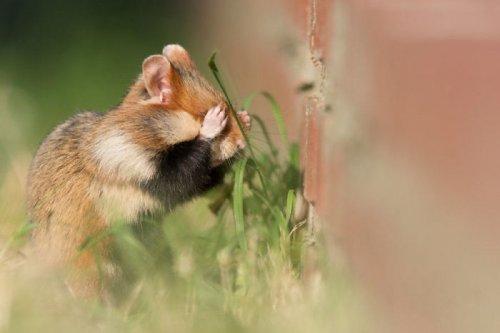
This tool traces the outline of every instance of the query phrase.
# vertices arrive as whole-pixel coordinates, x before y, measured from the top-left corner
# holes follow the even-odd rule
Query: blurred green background
[[[36,125],[31,127],[25,139],[29,145],[37,144],[50,129],[63,119],[80,110],[90,110],[103,111],[119,102],[129,85],[140,72],[142,60],[148,55],[161,52],[162,45],[173,42],[182,44],[189,49],[196,42],[189,38],[197,13],[195,1],[100,1],[96,0],[74,1],[1,0],[0,5],[0,84],[11,86],[20,92],[33,108],[26,110],[15,110],[19,117],[31,119]]]

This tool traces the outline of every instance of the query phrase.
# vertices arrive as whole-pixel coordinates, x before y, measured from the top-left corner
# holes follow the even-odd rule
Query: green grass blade
[[[0,259],[5,255],[10,248],[16,244],[21,242],[21,241],[26,239],[26,237],[36,226],[35,224],[28,222],[24,224],[14,233],[14,234],[5,244],[1,250],[0,248]]]
[[[295,195],[294,190],[289,190],[287,193],[285,213],[282,219],[280,219],[280,250],[282,255],[284,259],[290,258],[291,241],[288,232],[288,228],[293,210],[295,199]]]
[[[216,52],[211,55],[208,64],[218,84],[222,90],[225,97],[230,108],[230,111],[233,115],[236,120],[242,134],[247,144],[248,150],[252,158],[256,164],[256,169],[263,188],[265,194],[268,195],[267,184],[264,177],[257,164],[257,159],[249,139],[245,131],[235,110],[224,84],[223,84],[220,72],[215,62]]]
[[[295,203],[295,191],[292,189],[290,189],[287,194],[286,205],[285,215],[286,225],[288,226],[290,222],[291,217]]]
[[[272,141],[266,126],[265,127],[264,121],[260,117],[256,115],[252,115],[252,117],[257,123],[261,129],[267,144],[270,150],[273,157],[275,157],[278,155],[278,151],[273,142]]]
[[[247,250],[247,244],[245,234],[244,204],[243,192],[243,188],[245,168],[247,163],[248,159],[245,158],[237,162],[235,166],[235,178],[233,194],[233,208],[235,223],[236,234],[237,236],[240,248],[245,251]]]
[[[270,93],[266,92],[262,92],[262,95],[268,100],[271,105],[271,110],[275,119],[281,138],[282,141],[285,146],[288,146],[288,134],[286,129],[286,125],[284,119],[281,109],[279,105],[275,99]]]
[[[272,113],[275,120],[282,143],[287,147],[289,142],[288,138],[288,134],[286,129],[286,125],[284,119],[281,109],[275,98],[268,92],[263,91],[261,92],[254,93],[245,98],[243,104],[243,108],[248,111],[255,97],[259,95],[263,96],[270,104]]]
[[[289,159],[290,163],[295,169],[299,170],[300,168],[300,156],[299,145],[296,143],[294,143],[290,145],[289,150]]]
[[[212,72],[225,97],[229,105],[230,111],[233,115],[237,122],[238,126],[243,134],[245,140],[249,146],[250,151],[253,156],[253,152],[248,139],[244,130],[244,128],[237,116],[236,110],[234,109],[234,105],[231,100],[228,93],[226,88],[222,81],[221,74],[216,64],[215,59],[217,52],[214,52],[209,59],[208,65]]]
[[[255,92],[251,94],[244,99],[242,105],[243,109],[248,111],[248,110],[251,106],[255,97],[259,94],[259,92]]]

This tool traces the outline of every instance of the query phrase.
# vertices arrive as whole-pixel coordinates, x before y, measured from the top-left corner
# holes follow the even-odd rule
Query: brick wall
[[[408,332],[492,332],[500,330],[500,323],[493,314],[500,304],[500,291],[496,281],[500,274],[500,212],[498,205],[500,198],[500,126],[500,99],[498,93],[500,85],[500,5],[492,1],[344,1],[336,7],[334,55],[331,65],[336,90],[335,115],[327,130],[337,133],[328,137],[330,163],[327,169],[342,169],[342,177],[336,181],[330,177],[328,200],[324,214],[331,224],[334,233],[362,284],[371,294],[388,326],[379,328]]]
[[[263,88],[273,92],[284,107],[290,132],[301,141],[306,175],[306,196],[315,206],[330,238],[333,259],[341,251],[360,286],[367,294],[380,321],[373,331],[424,332],[495,332],[500,330],[500,321],[496,320],[496,309],[500,308],[500,288],[496,286],[500,273],[500,176],[500,97],[500,5],[496,1],[458,0],[425,1],[363,0],[223,1],[212,2],[205,22],[209,36],[202,36],[207,45],[220,45],[236,81],[241,82],[240,94]],[[299,95],[296,89],[303,82],[315,82],[315,89]],[[333,108],[330,112],[323,111],[328,104]],[[326,64],[326,80],[322,67]]]

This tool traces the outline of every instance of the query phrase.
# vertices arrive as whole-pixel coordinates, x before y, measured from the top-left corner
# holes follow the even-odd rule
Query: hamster
[[[91,250],[78,250],[87,239],[107,229],[117,220],[134,223],[144,214],[169,211],[179,204],[199,195],[221,181],[223,174],[222,164],[245,147],[244,138],[222,94],[211,86],[198,70],[187,51],[179,45],[167,45],[161,54],[150,56],[143,61],[141,73],[118,106],[102,114],[89,112],[80,113],[56,127],[41,144],[30,166],[27,185],[27,206],[30,219],[36,225],[32,234],[32,243],[35,257],[51,265],[69,267],[68,279],[71,290],[78,295],[90,296],[100,292],[97,261],[109,256],[110,240],[104,240]],[[245,111],[237,114],[246,129],[250,127],[250,117]]]

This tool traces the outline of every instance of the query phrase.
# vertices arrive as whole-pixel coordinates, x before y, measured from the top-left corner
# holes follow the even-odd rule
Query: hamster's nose
[[[246,146],[245,142],[244,141],[240,139],[241,140],[237,140],[236,143],[237,148],[241,150],[245,148]]]

